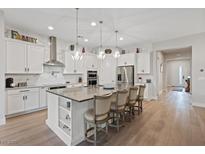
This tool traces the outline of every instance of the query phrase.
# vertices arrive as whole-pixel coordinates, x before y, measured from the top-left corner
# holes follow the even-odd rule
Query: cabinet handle
[[[22,92],[27,92],[31,90],[21,90],[23,91],[19,91]]]
[[[69,118],[71,117],[67,114],[65,118],[67,120],[71,119]]]
[[[27,72],[27,69],[26,66],[24,71]]]
[[[29,70],[31,69],[27,68],[28,72],[29,72]]]

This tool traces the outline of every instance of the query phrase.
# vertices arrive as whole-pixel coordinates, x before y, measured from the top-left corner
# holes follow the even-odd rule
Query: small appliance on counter
[[[6,88],[13,88],[14,86],[14,79],[12,78],[6,78]]]

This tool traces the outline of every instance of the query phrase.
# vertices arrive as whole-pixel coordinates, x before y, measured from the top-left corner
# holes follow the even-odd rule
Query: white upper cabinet
[[[64,73],[74,73],[75,71],[75,63],[73,58],[72,57],[72,56],[70,52],[65,52],[65,61],[64,62],[65,66]]]
[[[113,55],[107,55],[105,59],[104,60],[100,60],[99,76],[99,83],[100,85],[111,84],[115,84],[116,82],[116,72],[117,62],[116,58],[113,57]]]
[[[78,73],[83,73],[85,69],[85,63],[86,65],[85,61],[85,57],[83,55],[83,58],[81,60],[77,61],[75,61],[75,71]]]
[[[96,70],[98,67],[97,55],[95,54],[86,54],[84,57],[85,63],[88,71],[89,70]]]
[[[16,40],[6,40],[6,73],[42,73],[43,71],[43,65],[45,54],[45,48],[42,46],[37,45],[33,45],[30,43],[25,42]]]
[[[28,72],[37,73],[41,73],[43,72],[43,68],[44,56],[45,48],[44,48],[40,46],[28,46],[27,55],[27,60]]]
[[[122,54],[118,59],[118,66],[125,66],[132,65],[136,65],[136,54],[134,53],[129,53],[127,54]]]
[[[149,52],[146,52],[142,53],[138,53],[137,56],[137,74],[149,74],[150,72],[150,54]]]
[[[6,71],[8,73],[24,73],[26,70],[26,46],[22,43],[17,42],[13,42],[7,41],[6,44],[6,62],[7,60]]]

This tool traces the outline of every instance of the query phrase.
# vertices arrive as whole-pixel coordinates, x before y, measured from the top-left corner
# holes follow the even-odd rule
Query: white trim
[[[193,102],[192,101],[192,106],[201,107],[205,108],[205,103]]]
[[[0,120],[0,126],[6,124],[6,118],[4,117],[3,116]]]

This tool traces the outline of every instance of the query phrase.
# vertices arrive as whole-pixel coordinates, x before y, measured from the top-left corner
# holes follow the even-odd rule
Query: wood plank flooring
[[[135,119],[131,122],[125,122],[125,127],[121,128],[118,134],[115,129],[109,128],[109,138],[105,141],[100,144],[101,145],[115,146],[126,145],[132,146],[141,145],[151,146],[154,145],[205,145],[205,108],[193,107],[191,105],[190,98],[190,94],[182,92],[169,91],[171,92],[165,93],[161,96],[160,100],[156,101],[146,102],[144,105],[144,111],[140,116],[136,115]],[[42,111],[26,115],[8,119],[6,125],[0,127],[0,145],[40,145],[45,146],[49,145],[53,146],[58,145],[66,145],[46,126],[45,121],[47,117],[47,110]],[[86,142],[83,142],[79,145],[93,145]]]

